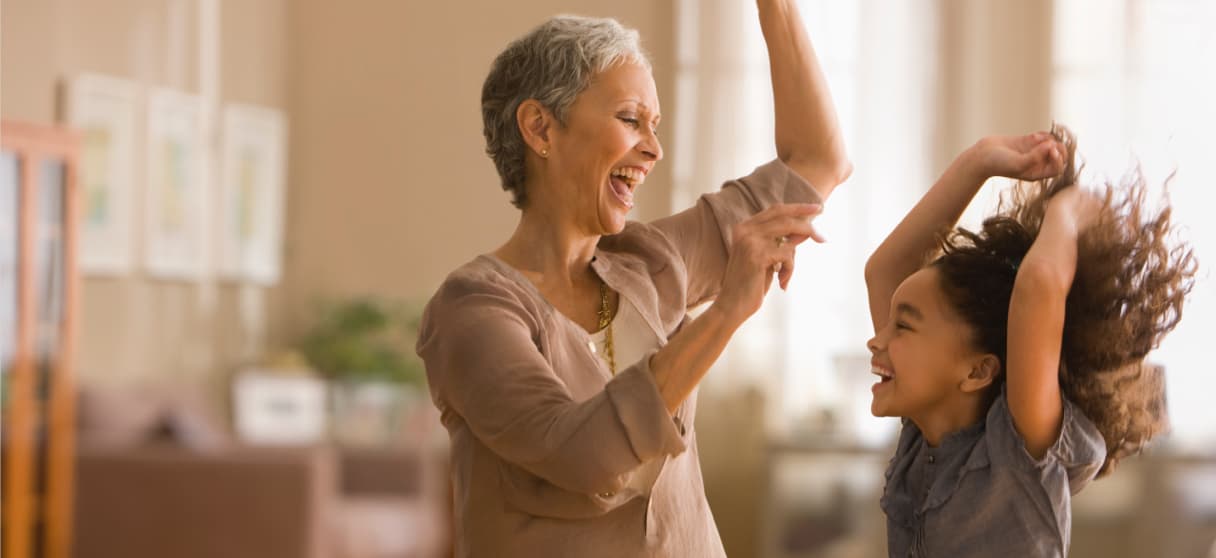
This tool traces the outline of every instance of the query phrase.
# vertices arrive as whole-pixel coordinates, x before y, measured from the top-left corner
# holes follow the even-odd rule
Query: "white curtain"
[[[864,342],[871,334],[862,273],[865,258],[931,182],[931,138],[937,103],[936,0],[859,0],[855,1],[803,0],[798,4],[829,82],[856,172],[833,196],[816,224],[829,243],[800,248],[798,269],[787,294],[774,290],[762,311],[748,322],[705,382],[706,389],[736,390],[758,385],[767,395],[768,425],[778,436],[830,432],[864,444],[881,444],[894,429],[894,424],[869,417],[869,366]],[[767,57],[753,0],[682,0],[677,4],[679,73],[676,95],[677,127],[674,145],[676,207],[688,206],[699,194],[774,157],[772,103]]]
[[[1185,447],[1210,447],[1216,440],[1216,408],[1206,401],[1216,386],[1201,353],[1216,327],[1216,295],[1208,262],[1216,255],[1216,221],[1208,216],[1216,201],[1216,167],[1209,161],[1216,121],[1216,39],[1216,3],[1206,0],[858,0],[854,1],[800,0],[803,16],[829,80],[856,172],[834,195],[817,224],[830,242],[800,248],[798,273],[788,293],[774,292],[760,314],[752,318],[706,381],[706,389],[734,390],[757,385],[767,394],[769,426],[783,436],[828,430],[864,444],[883,439],[894,428],[868,416],[869,379],[864,341],[871,335],[862,274],[864,259],[957,152],[987,133],[1019,133],[1046,128],[1053,120],[1069,124],[1078,134],[1091,177],[1119,177],[1137,160],[1154,183],[1177,170],[1171,190],[1176,219],[1201,260],[1201,274],[1181,325],[1150,358],[1166,365],[1175,443]],[[772,157],[772,110],[767,60],[752,0],[677,0],[678,70],[674,151],[675,207],[683,207],[730,176],[739,176]],[[973,226],[994,206],[998,183],[983,190],[962,221]]]
[[[1165,365],[1174,443],[1179,449],[1210,449],[1216,441],[1216,410],[1209,398],[1216,389],[1216,378],[1211,371],[1209,350],[1216,327],[1216,295],[1211,272],[1216,252],[1216,220],[1211,219],[1211,208],[1216,205],[1216,167],[1212,163],[1213,135],[1216,131],[1216,45],[1216,3],[1206,0],[1056,0],[1053,106],[1057,118],[1075,128],[1089,177],[1117,179],[1139,162],[1151,184],[1160,184],[1176,170],[1170,189],[1174,220],[1182,226],[1181,237],[1191,242],[1201,265],[1201,272],[1181,323],[1150,358]]]

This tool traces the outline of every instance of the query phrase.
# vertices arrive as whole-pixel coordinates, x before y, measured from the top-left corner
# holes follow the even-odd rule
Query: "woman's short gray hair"
[[[623,62],[636,63],[650,69],[650,62],[640,47],[637,30],[626,28],[614,19],[563,15],[554,17],[513,42],[494,60],[482,89],[481,105],[487,153],[494,161],[504,189],[512,193],[512,203],[521,209],[526,202],[525,181],[525,153],[527,148],[516,122],[516,113],[521,103],[534,98],[554,114],[560,125],[564,124],[568,108],[596,74]]]

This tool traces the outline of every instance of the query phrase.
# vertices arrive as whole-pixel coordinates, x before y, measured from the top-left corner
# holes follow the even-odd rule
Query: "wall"
[[[986,134],[1019,134],[1051,126],[1052,24],[1053,0],[1027,0],[1016,2],[993,0],[939,0],[939,40],[941,79],[938,99],[934,167],[940,173],[957,153]]]
[[[145,86],[166,86],[197,93],[200,86],[198,36],[199,0],[4,0],[0,12],[0,69],[0,116],[44,124],[57,120],[56,93],[60,81],[79,72],[95,72],[124,78]],[[113,278],[88,277],[82,282],[79,374],[83,382],[201,381],[219,390],[225,373],[262,351],[276,289],[217,282],[212,278],[193,283],[153,280],[139,273]],[[233,101],[285,108],[287,103],[286,24],[287,0],[225,1],[219,4],[218,98],[222,102]]]
[[[84,280],[80,372],[83,378],[130,381],[179,375],[214,376],[270,347],[292,342],[308,324],[315,300],[369,293],[405,299],[425,299],[449,271],[479,253],[491,250],[509,235],[517,217],[482,150],[478,101],[481,82],[492,58],[509,41],[549,16],[561,12],[614,16],[639,29],[654,60],[661,97],[672,97],[673,28],[671,2],[534,2],[524,6],[485,1],[471,19],[468,4],[379,1],[351,5],[321,1],[262,0],[221,3],[220,99],[250,102],[289,110],[289,159],[284,279],[281,287],[269,289],[204,281],[201,285],[151,280],[140,275]],[[101,3],[78,0],[5,0],[2,13],[3,69],[0,112],[6,118],[52,123],[56,116],[55,89],[61,78],[82,71],[105,73],[142,83],[198,91],[197,0],[117,0]],[[639,217],[650,218],[669,212],[670,171],[661,164],[639,197]]]
[[[468,4],[382,1],[348,4],[314,0],[260,0],[252,2],[220,2],[219,99],[285,108],[289,122],[286,239],[282,284],[271,289],[206,280],[194,283],[152,280],[139,273],[117,278],[88,277],[83,282],[80,371],[83,381],[128,382],[185,378],[205,380],[217,387],[235,366],[294,340],[309,325],[316,300],[366,294],[418,300],[427,298],[449,270],[505,240],[517,219],[482,148],[478,102],[481,82],[492,58],[507,42],[555,13],[611,15],[640,30],[646,49],[652,54],[661,98],[673,98],[672,2],[533,2],[523,6],[483,1],[472,19]],[[43,123],[57,120],[56,91],[61,80],[78,72],[95,72],[125,78],[146,86],[166,86],[199,92],[198,0],[5,0],[2,6],[0,116]],[[653,218],[670,212],[670,170],[661,164],[639,196],[639,218]]]
[[[493,250],[511,234],[519,215],[502,191],[490,159],[484,154],[479,105],[481,84],[494,56],[510,41],[554,14],[565,13],[615,17],[638,29],[654,63],[659,93],[667,118],[674,112],[673,19],[670,0],[496,2],[360,2],[357,10],[348,4],[321,0],[302,0],[292,4],[291,38],[292,190],[288,212],[289,245],[287,306],[276,331],[290,338],[308,323],[308,313],[317,299],[366,293],[425,301],[449,272],[478,254]],[[670,166],[659,165],[638,196],[641,217],[661,216],[669,211]]]

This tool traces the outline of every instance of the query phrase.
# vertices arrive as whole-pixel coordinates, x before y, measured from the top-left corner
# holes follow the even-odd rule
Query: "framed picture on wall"
[[[138,87],[130,81],[94,74],[81,74],[67,80],[63,120],[81,134],[81,210],[79,264],[81,272],[98,275],[127,274],[133,269],[134,231],[136,194],[135,149],[138,102]]]
[[[218,212],[219,272],[226,278],[268,285],[277,282],[280,276],[285,166],[285,119],[281,111],[257,106],[230,104],[224,108],[222,125],[221,174]]]
[[[174,279],[196,279],[202,275],[210,245],[207,241],[208,196],[201,178],[203,170],[203,141],[200,123],[202,107],[199,97],[167,89],[153,89],[148,93],[144,249],[144,267],[151,276]]]

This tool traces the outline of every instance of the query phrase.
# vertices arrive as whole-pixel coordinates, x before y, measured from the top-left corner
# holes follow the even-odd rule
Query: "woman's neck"
[[[495,251],[495,255],[527,275],[543,277],[545,283],[554,282],[567,285],[586,278],[599,236],[579,231],[572,223],[551,219],[551,212],[529,211],[525,209],[514,232],[507,242]]]
[[[572,224],[531,216],[525,211],[516,230],[508,241],[495,252],[496,256],[522,273],[537,289],[543,298],[559,312],[587,331],[592,332],[599,329],[599,313],[602,307],[601,281],[590,266],[599,236],[579,232]],[[615,310],[617,302],[616,293],[609,294],[609,307]]]

